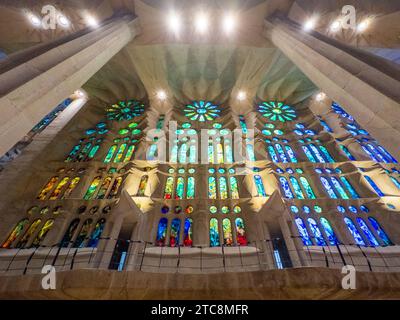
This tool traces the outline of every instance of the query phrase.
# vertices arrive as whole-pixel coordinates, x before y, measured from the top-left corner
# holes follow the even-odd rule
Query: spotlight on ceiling
[[[237,97],[238,100],[240,101],[244,101],[246,98],[247,97],[246,92],[242,91],[239,91]]]
[[[85,92],[81,89],[78,90],[77,89],[74,93],[74,97],[75,96],[79,98],[83,98],[87,96]]]
[[[364,20],[357,25],[357,32],[360,33],[361,33],[368,29],[369,25],[370,25],[370,21],[367,19],[365,20]]]
[[[198,33],[203,34],[208,30],[209,23],[207,15],[203,13],[200,13],[196,16],[195,21],[195,27]]]
[[[29,20],[32,25],[37,26],[35,27],[41,26],[41,22],[42,23],[40,18],[34,14],[32,13],[28,13],[27,15]]]
[[[335,20],[330,26],[330,28],[329,28],[331,32],[336,32],[340,30],[341,26],[341,21],[339,20]]]
[[[62,14],[59,14],[57,18],[58,18],[58,22],[62,27],[67,28],[70,26],[70,22],[68,18]]]
[[[326,94],[322,92],[319,92],[316,96],[316,98],[315,96],[316,101],[320,102],[324,100],[326,98]]]
[[[156,95],[158,99],[162,101],[166,100],[167,96],[166,92],[163,90],[159,90]]]
[[[91,27],[96,27],[98,26],[98,22],[96,18],[90,15],[88,15],[87,17],[86,15],[85,21],[86,19],[86,24]]]
[[[181,20],[179,15],[175,12],[171,12],[169,15],[168,20],[168,25],[171,31],[175,33],[176,34],[178,34],[181,28]]]
[[[303,28],[305,31],[309,31],[313,29],[314,29],[316,23],[316,19],[315,18],[311,18],[307,20],[304,24]]]
[[[222,24],[223,29],[226,34],[231,34],[234,30],[236,26],[236,21],[235,17],[231,14],[226,14],[223,19]]]

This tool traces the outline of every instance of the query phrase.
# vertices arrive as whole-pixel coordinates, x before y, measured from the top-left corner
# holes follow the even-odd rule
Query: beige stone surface
[[[356,290],[342,290],[341,285],[342,275],[339,270],[335,270],[323,268],[300,268],[293,269],[262,271],[242,273],[228,273],[201,275],[159,274],[129,271],[123,272],[96,270],[78,270],[57,273],[57,290],[42,290],[41,285],[42,275],[35,275],[0,277],[0,299],[183,299],[187,300],[194,299],[297,299],[400,299],[400,273],[369,273],[357,272]]]

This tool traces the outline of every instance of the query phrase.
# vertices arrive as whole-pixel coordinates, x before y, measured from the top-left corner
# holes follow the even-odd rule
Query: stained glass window
[[[70,178],[68,177],[64,177],[58,184],[56,188],[53,191],[49,198],[49,200],[56,200],[59,196],[60,195],[62,190],[66,185],[69,182]]]
[[[80,248],[84,247],[85,241],[87,238],[89,234],[90,228],[92,224],[93,220],[91,219],[87,219],[83,224],[79,233],[73,245],[74,248]]]
[[[38,219],[34,220],[21,239],[20,239],[15,247],[17,248],[21,248],[25,247],[31,237],[35,232],[42,221],[41,219]]]
[[[158,225],[157,235],[156,240],[156,244],[159,246],[164,246],[166,241],[167,228],[168,224],[168,219],[166,218],[161,218]]]
[[[231,177],[229,178],[230,182],[231,198],[232,199],[239,199],[238,185],[236,177]]]
[[[272,161],[277,163],[278,161],[279,163],[279,159],[276,152],[275,151],[274,147],[271,145],[270,144],[267,148],[269,154]]]
[[[320,145],[319,144],[319,148],[324,156],[327,160],[328,162],[333,163],[335,162],[333,158],[330,154],[328,150],[324,146]]]
[[[53,188],[57,182],[59,178],[59,177],[56,176],[51,178],[41,191],[37,197],[37,199],[41,200],[45,200],[48,194]]]
[[[135,145],[130,145],[128,148],[124,159],[123,162],[127,162],[131,160],[132,157],[135,150]]]
[[[107,192],[110,186],[112,181],[112,177],[109,176],[104,179],[99,190],[97,194],[96,199],[104,199]]]
[[[262,179],[260,175],[255,175],[254,177],[254,181],[256,186],[257,192],[259,197],[266,197],[267,195],[263,184]]]
[[[242,246],[246,246],[248,242],[247,241],[244,222],[242,218],[236,218],[235,220],[236,232],[236,236],[237,244]]]
[[[286,198],[290,199],[294,199],[294,196],[291,189],[290,188],[288,181],[284,177],[280,177],[279,179],[281,187],[284,193]]]
[[[101,181],[101,177],[99,176],[98,176],[94,178],[86,193],[84,197],[85,200],[91,200],[93,196]]]
[[[216,189],[216,178],[212,176],[211,175],[208,179],[208,191],[209,199],[215,199],[217,198]]]
[[[286,156],[286,155],[281,145],[279,144],[275,144],[275,148],[277,151],[281,160],[283,163],[287,163],[289,162],[287,157]]]
[[[325,240],[315,220],[311,218],[307,218],[308,221],[310,229],[314,237],[317,244],[317,245],[321,246],[325,246],[326,244]]]
[[[218,225],[218,221],[216,218],[212,218],[211,220],[210,218],[210,226],[209,230],[210,232],[210,246],[212,247],[219,246],[220,244],[219,234]]]
[[[370,243],[371,246],[379,246],[379,242],[378,242],[373,234],[370,230],[366,223],[365,223],[363,219],[359,218],[356,219],[361,229],[364,233]]]
[[[119,190],[122,184],[123,178],[121,177],[117,177],[114,182],[111,188],[108,196],[106,197],[109,199],[113,198],[113,197],[117,196]]]
[[[342,176],[340,179],[344,185],[350,193],[353,199],[355,199],[359,198],[359,196],[358,194],[350,183],[347,179],[347,178]]]
[[[371,217],[368,217],[368,219],[380,238],[386,246],[387,245],[393,245],[393,244],[386,233],[375,218]]]
[[[314,144],[310,144],[309,147],[312,151],[313,154],[316,159],[318,159],[318,162],[323,163],[325,163],[326,162],[324,158],[321,154],[319,150]]]
[[[248,161],[252,161],[252,162],[256,161],[255,155],[254,152],[254,146],[251,144],[246,144],[247,156]]]
[[[61,199],[64,199],[69,198],[69,197],[80,181],[81,178],[79,177],[75,177],[75,178],[71,180],[71,182],[68,187],[65,191]]]
[[[80,220],[78,219],[74,219],[70,224],[63,237],[60,244],[61,247],[68,247],[77,229],[80,222]]]
[[[179,218],[176,218],[172,220],[171,225],[170,237],[170,241],[169,243],[171,247],[179,246],[180,228],[181,222]]]
[[[139,185],[138,192],[137,191],[137,196],[145,196],[145,193],[149,177],[148,175],[143,175],[141,178]]]
[[[174,183],[174,178],[172,177],[168,177],[166,181],[166,184],[164,190],[164,199],[172,199],[172,195]]]
[[[231,145],[231,141],[229,139],[225,139],[224,141],[225,151],[225,163],[233,163],[233,153]]]
[[[117,145],[112,145],[109,149],[106,156],[104,160],[105,163],[110,163],[113,157],[115,152],[117,149]]]
[[[192,246],[193,244],[193,220],[190,218],[186,218],[185,221],[184,229],[183,242],[184,246]]]
[[[296,178],[292,176],[289,177],[289,178],[296,195],[297,199],[304,199],[304,195],[300,186]]]
[[[333,189],[328,180],[324,177],[320,177],[321,182],[324,187],[330,198],[335,199],[337,199],[337,197]]]
[[[187,191],[186,198],[189,199],[194,199],[195,193],[195,178],[191,176],[189,178],[188,176],[187,187]]]
[[[32,244],[32,246],[39,246],[40,244],[46,236],[52,227],[54,223],[54,219],[48,219],[40,230]]]
[[[223,147],[221,143],[218,143],[216,147],[217,151],[217,163],[220,164],[224,163],[224,160]]]
[[[298,217],[295,220],[296,225],[300,236],[304,245],[307,246],[311,246],[312,244],[312,242],[310,238],[306,227],[302,219]]]
[[[227,218],[226,218],[222,220],[223,229],[223,233],[224,245],[229,246],[233,244],[233,238],[231,225],[231,221]]]
[[[316,199],[315,195],[312,188],[311,187],[308,181],[305,177],[300,177],[300,183],[301,183],[303,187],[306,192],[308,198],[311,199]]]
[[[346,217],[345,216],[344,220],[348,228],[356,243],[356,244],[361,246],[365,246],[365,243],[352,220]]]
[[[328,240],[331,245],[335,245],[339,243],[335,234],[329,222],[326,218],[322,217],[321,219],[320,217],[320,222],[325,232],[326,236]]]
[[[170,154],[170,162],[173,163],[177,163],[178,161],[178,145],[176,144],[174,144],[171,149]]]
[[[348,148],[343,145],[340,145],[341,150],[343,151],[348,158],[348,159],[352,161],[356,161],[356,158],[352,155],[348,149]]]
[[[264,117],[268,118],[272,121],[278,121],[283,122],[290,121],[294,120],[297,116],[295,110],[290,106],[286,105],[282,102],[276,102],[270,101],[272,102],[264,102],[258,106],[258,110],[262,115]]]
[[[390,177],[390,178],[394,184],[399,190],[400,188],[400,183],[396,178],[392,177]]]
[[[377,194],[382,197],[385,196],[384,194],[376,184],[369,176],[365,175],[364,176],[365,178]]]
[[[103,218],[96,223],[96,224],[93,231],[92,231],[87,247],[93,248],[97,247],[99,241],[105,226],[106,220]]]
[[[335,187],[337,191],[340,195],[342,199],[349,199],[349,198],[347,194],[336,177],[330,177],[332,183],[334,187]]]
[[[185,186],[184,178],[182,177],[178,177],[177,180],[176,186],[175,199],[183,199],[184,193],[184,184]]]
[[[28,219],[24,219],[20,221],[19,221],[10,234],[6,240],[2,245],[1,247],[4,248],[10,248],[12,244],[15,240],[21,233],[25,227],[28,223],[29,222]]]
[[[127,144],[123,143],[125,144],[121,144],[121,145],[118,150],[118,151],[114,160],[114,163],[120,163],[122,160],[123,155],[125,151]]]
[[[108,119],[111,120],[121,121],[134,119],[132,118],[142,115],[145,109],[145,108],[144,104],[138,101],[130,100],[126,101],[122,101],[118,102],[118,103],[106,108],[107,116]]]
[[[179,163],[184,164],[188,163],[187,162],[187,145],[186,143],[182,143],[179,151]]]
[[[228,198],[227,181],[225,177],[220,177],[219,180],[219,191],[220,199],[226,199]]]
[[[291,162],[293,163],[297,163],[298,161],[294,152],[290,146],[289,145],[285,145],[285,149],[287,154],[289,157]]]
[[[211,121],[218,117],[220,113],[220,110],[217,105],[215,105],[210,102],[202,101],[194,101],[191,105],[187,105],[185,109],[184,110],[186,118],[187,116],[190,120],[195,121],[201,121],[199,122]]]

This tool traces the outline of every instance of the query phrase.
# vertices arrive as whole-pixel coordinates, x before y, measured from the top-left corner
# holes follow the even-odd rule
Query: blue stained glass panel
[[[304,190],[305,190],[308,198],[311,199],[316,199],[316,197],[308,181],[305,177],[300,177],[300,181],[303,186]]]
[[[292,149],[289,145],[285,145],[285,149],[287,154],[289,157],[291,162],[293,163],[297,163],[298,161],[293,150]]]
[[[289,162],[287,157],[281,145],[279,144],[275,144],[275,147],[278,153],[280,158],[283,163],[287,163]]]
[[[257,175],[255,175],[254,178],[254,180],[256,187],[258,195],[258,196],[262,197],[266,197],[267,196],[262,180],[261,176]]]
[[[371,178],[368,176],[366,175],[364,176],[365,178],[377,194],[382,197],[385,196],[384,194]]]
[[[295,192],[297,199],[304,199],[304,195],[300,186],[296,178],[292,176],[290,176],[289,179]]]
[[[294,199],[294,196],[292,191],[288,182],[284,177],[280,177],[279,179],[281,186],[282,189],[284,193],[286,198],[290,199]]]
[[[363,219],[359,218],[357,218],[357,221],[360,227],[369,241],[371,246],[379,246],[379,242],[377,241],[375,237],[372,233],[369,228],[366,224]]]
[[[304,224],[303,220],[300,218],[296,218],[295,221],[297,228],[304,245],[309,246],[313,245],[312,244],[312,242],[310,238],[306,227]]]
[[[379,224],[377,220],[372,217],[369,217],[368,219],[378,235],[384,243],[386,245],[393,245],[393,244],[383,229]]]
[[[328,193],[329,197],[333,199],[337,199],[337,197],[328,180],[324,177],[320,177],[321,182],[327,193]]]
[[[335,245],[339,243],[335,234],[329,222],[326,218],[322,217],[321,219],[320,217],[320,222],[325,232],[326,236],[328,240],[331,245]]]
[[[271,145],[269,145],[267,149],[272,161],[276,163],[280,162],[279,161],[279,159],[277,155],[273,146]]]
[[[331,181],[333,185],[334,186],[341,197],[343,199],[349,199],[349,198],[347,194],[336,177],[330,177]]]
[[[302,148],[305,154],[310,162],[315,163],[317,162],[313,154],[310,150],[308,145],[302,145]]]
[[[358,193],[357,193],[353,187],[347,179],[347,178],[343,176],[339,178],[350,193],[353,199],[358,199],[359,197]]]
[[[317,245],[321,246],[325,246],[326,244],[325,240],[315,220],[311,218],[308,218],[308,221],[310,229],[314,236]]]
[[[346,217],[345,216],[344,220],[351,234],[357,245],[364,246],[365,246],[365,243],[352,220]]]

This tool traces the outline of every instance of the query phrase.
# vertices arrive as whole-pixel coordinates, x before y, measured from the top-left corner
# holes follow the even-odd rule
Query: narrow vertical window
[[[225,163],[233,163],[233,153],[230,140],[226,139],[224,139],[225,153]]]
[[[321,154],[319,149],[313,144],[310,144],[309,146],[313,153],[316,159],[318,159],[318,162],[323,163],[325,163],[326,162],[324,158]]]
[[[135,150],[135,145],[130,145],[128,148],[124,159],[123,162],[129,162],[131,159]]]
[[[289,162],[287,157],[281,145],[279,144],[275,144],[275,147],[278,153],[280,158],[283,163],[287,163]]]
[[[347,194],[340,183],[336,177],[330,177],[330,179],[333,185],[342,199],[349,199],[349,198]]]
[[[192,231],[193,220],[190,218],[186,218],[185,220],[184,231],[183,242],[184,246],[191,247],[193,244],[193,229]]]
[[[298,217],[298,218],[295,219],[296,226],[298,230],[300,236],[304,245],[307,246],[311,246],[312,244],[312,242],[310,238],[306,227],[302,219]]]
[[[287,180],[283,177],[280,177],[279,179],[281,187],[284,193],[286,198],[290,199],[294,199],[294,196],[292,191]]]
[[[310,150],[308,146],[309,145],[302,145],[302,148],[305,154],[310,162],[315,163],[317,162],[313,154]]]
[[[296,178],[292,176],[290,176],[289,179],[295,192],[297,199],[303,199],[305,198],[301,188]]]
[[[60,247],[68,247],[72,240],[80,222],[80,220],[78,219],[76,219],[71,222],[62,239],[60,245]]]
[[[221,143],[218,143],[216,148],[217,150],[217,163],[220,164],[224,163],[224,159],[223,148]]]
[[[128,145],[124,143],[123,145],[122,143],[115,157],[114,162],[115,163],[120,163],[122,160],[122,158],[125,152],[127,146]]]
[[[177,163],[178,161],[178,145],[176,144],[175,143],[171,149],[170,160],[171,163]]]
[[[32,244],[32,246],[36,247],[39,246],[46,236],[51,229],[54,223],[54,219],[51,219],[47,220],[37,235],[35,239]]]
[[[273,146],[271,145],[269,145],[267,149],[271,159],[273,162],[278,163],[279,161],[279,159],[277,155]]]
[[[76,187],[80,181],[82,179],[79,177],[75,177],[71,182],[68,187],[65,191],[61,199],[65,199],[70,197],[71,194]]]
[[[187,187],[186,198],[189,199],[194,199],[195,193],[195,178],[191,176],[189,176],[187,182]]]
[[[377,195],[382,197],[385,196],[384,194],[376,184],[369,176],[365,175],[364,176],[367,181],[371,186],[377,194]]]
[[[117,145],[112,145],[109,149],[106,156],[104,160],[104,163],[110,163],[112,159],[117,148]]]
[[[168,177],[166,181],[166,182],[164,190],[164,199],[172,199],[172,195],[174,182],[174,178],[172,177]]]
[[[100,145],[95,145],[90,151],[88,155],[89,160],[90,159],[93,159],[98,151],[100,147]]]
[[[325,246],[326,244],[326,243],[320,230],[315,220],[311,218],[308,218],[308,221],[310,229],[314,237],[317,244],[317,245],[321,246]]]
[[[210,164],[214,164],[214,150],[213,141],[211,140],[209,140],[208,151],[208,161]]]
[[[84,197],[85,200],[91,200],[93,196],[101,181],[101,177],[99,176],[98,176],[94,178],[86,193]]]
[[[219,180],[219,191],[220,199],[226,199],[228,198],[227,181],[225,177],[220,177]]]
[[[52,177],[44,187],[41,191],[37,197],[37,199],[41,200],[45,200],[48,194],[53,188],[57,182],[59,178],[59,177],[55,176],[57,177]]]
[[[116,197],[122,184],[123,178],[121,177],[117,177],[114,181],[114,182],[107,197],[109,199]]]
[[[337,197],[328,180],[324,177],[320,177],[321,182],[323,186],[328,194],[330,198],[335,199],[337,199]]]
[[[24,219],[24,220],[19,221],[2,245],[1,248],[10,248],[12,244],[21,233],[25,227],[28,223],[29,222],[28,219]]]
[[[259,197],[265,197],[267,196],[262,179],[260,175],[255,175],[254,178],[254,180],[256,187],[257,192]]]
[[[368,217],[368,219],[375,230],[385,245],[393,245],[393,244],[386,233],[375,218],[371,217]]]
[[[193,164],[197,163],[197,149],[195,145],[191,145],[189,149],[189,163]]]
[[[305,177],[300,177],[300,179],[299,179],[303,187],[306,192],[308,198],[311,199],[316,199],[316,197],[308,181]]]
[[[140,181],[138,190],[137,195],[138,196],[145,196],[145,193],[149,177],[148,175],[143,175],[145,176],[142,176]]]
[[[348,148],[343,145],[340,145],[340,147],[341,149],[348,158],[348,159],[352,161],[356,161],[356,158],[352,155],[348,149]]]
[[[223,230],[223,235],[224,245],[229,246],[231,246],[233,243],[233,238],[231,225],[231,221],[227,218],[226,218],[222,220]]]
[[[216,178],[214,176],[210,176],[208,179],[208,191],[209,199],[215,199],[217,198],[216,189]]]
[[[107,192],[110,186],[112,181],[112,177],[109,176],[104,179],[99,190],[97,194],[96,199],[104,199]]]
[[[294,152],[290,146],[289,145],[285,145],[285,149],[287,154],[289,157],[291,162],[293,163],[297,163],[298,161]]]
[[[220,245],[219,233],[218,226],[218,221],[216,218],[212,218],[211,220],[210,218],[210,225],[209,229],[210,237],[210,245],[211,247],[215,247]]]
[[[29,240],[36,231],[39,225],[40,225],[42,221],[41,219],[37,219],[32,222],[32,223],[21,239],[18,242],[16,246],[17,248],[21,248],[25,247]]]
[[[101,237],[102,233],[104,229],[106,220],[103,218],[96,223],[96,224],[93,231],[92,232],[90,238],[88,242],[87,247],[94,248],[96,248]]]
[[[187,145],[186,143],[182,143],[179,151],[179,163],[184,164],[188,163],[187,162]]]
[[[231,177],[229,178],[230,182],[231,198],[234,199],[239,199],[238,185],[236,177]]]
[[[165,246],[167,230],[168,220],[167,218],[161,218],[159,222],[157,231],[156,244],[159,246]]]
[[[236,231],[236,235],[237,243],[242,246],[246,246],[247,244],[247,240],[246,235],[244,222],[242,218],[236,218],[235,221]]]
[[[359,196],[358,194],[350,183],[347,179],[347,178],[342,176],[340,179],[346,188],[350,193],[353,199],[355,199],[359,198]]]
[[[87,219],[83,224],[79,233],[73,245],[74,248],[80,248],[84,247],[85,243],[88,237],[93,220],[91,219]]]
[[[254,150],[254,146],[251,144],[247,144],[246,147],[248,161],[254,162],[255,161],[256,161]]]
[[[344,220],[348,228],[348,229],[351,234],[357,245],[364,246],[365,246],[365,243],[352,220],[346,217],[345,216]]]
[[[320,145],[319,148],[322,153],[328,162],[332,163],[336,162],[335,161],[331,155],[330,154],[328,150],[322,145]]]
[[[56,188],[54,189],[49,198],[49,200],[56,200],[59,196],[60,195],[62,190],[66,185],[69,182],[70,178],[68,177],[64,177],[58,184]]]
[[[328,240],[331,245],[335,245],[339,243],[335,234],[332,227],[327,219],[322,217],[321,219],[320,217],[320,222],[325,232],[325,234]]]
[[[366,223],[365,223],[363,219],[359,218],[356,218],[357,222],[367,238],[371,245],[372,246],[379,246],[379,242],[378,242],[373,234],[370,230]]]
[[[178,177],[177,180],[175,194],[175,199],[183,199],[184,193],[184,178],[182,177]]]
[[[171,225],[170,237],[170,241],[169,243],[171,247],[174,247],[179,246],[180,228],[181,222],[179,218],[176,218],[172,220]]]

